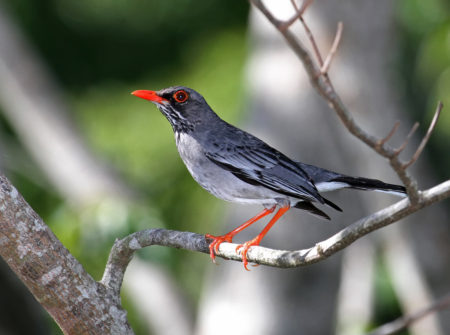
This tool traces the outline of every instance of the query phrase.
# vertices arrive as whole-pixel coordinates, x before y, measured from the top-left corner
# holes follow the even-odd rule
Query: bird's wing
[[[240,141],[239,145],[232,141],[228,142],[218,150],[205,152],[206,156],[214,163],[228,170],[242,180],[254,185],[260,185],[282,194],[310,201],[318,201],[324,204],[324,200],[319,194],[312,180],[306,172],[296,163],[278,151],[252,136],[247,138],[249,141]]]

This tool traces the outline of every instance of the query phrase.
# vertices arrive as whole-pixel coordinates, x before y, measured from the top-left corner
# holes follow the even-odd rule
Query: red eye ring
[[[173,97],[178,103],[182,103],[186,101],[189,97],[188,93],[186,91],[182,90],[179,90],[173,94]]]

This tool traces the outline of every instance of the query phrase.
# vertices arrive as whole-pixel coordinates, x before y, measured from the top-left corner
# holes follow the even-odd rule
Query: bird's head
[[[203,124],[211,118],[217,118],[217,116],[212,110],[201,95],[194,90],[183,86],[176,86],[163,89],[158,91],[142,90],[135,90],[132,94],[143,99],[153,102],[166,117],[172,126],[173,130],[176,132],[189,132],[199,125]]]

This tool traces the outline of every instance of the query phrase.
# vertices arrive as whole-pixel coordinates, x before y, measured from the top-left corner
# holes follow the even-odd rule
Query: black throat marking
[[[184,116],[179,112],[169,105],[158,105],[158,107],[167,119],[171,125],[173,129],[174,133],[188,133],[194,130],[194,124],[191,122]]]

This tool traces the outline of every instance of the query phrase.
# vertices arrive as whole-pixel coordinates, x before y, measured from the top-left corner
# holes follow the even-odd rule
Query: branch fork
[[[294,0],[290,0],[296,12],[296,14],[289,21],[296,17],[301,21],[311,42],[316,60],[311,56],[309,52],[296,38],[289,29],[279,29],[278,25],[273,22],[279,21],[273,15],[265,6],[261,0],[250,0],[251,3],[263,13],[266,17],[279,31],[303,64],[313,86],[320,95],[324,97],[328,104],[335,112],[349,132],[366,144],[382,156],[388,159],[391,166],[405,186],[412,203],[417,203],[420,201],[421,193],[418,189],[416,180],[406,171],[419,157],[423,150],[436,124],[443,106],[440,101],[432,121],[428,130],[421,143],[416,151],[408,162],[401,162],[398,155],[403,151],[414,132],[418,128],[415,124],[410,133],[400,147],[396,149],[389,147],[387,143],[397,130],[399,126],[399,123],[394,124],[393,128],[385,138],[378,139],[368,133],[356,124],[350,113],[336,92],[328,76],[328,73],[331,62],[336,53],[342,35],[343,25],[339,23],[334,41],[330,51],[324,63],[323,61],[313,35],[301,15],[297,16],[300,12],[304,13],[310,2],[305,6],[306,0],[302,6],[302,11],[298,8]]]

